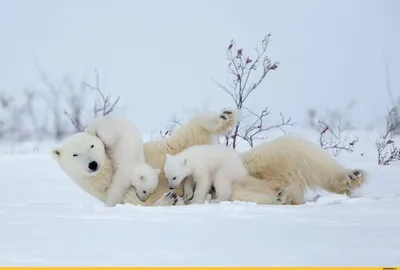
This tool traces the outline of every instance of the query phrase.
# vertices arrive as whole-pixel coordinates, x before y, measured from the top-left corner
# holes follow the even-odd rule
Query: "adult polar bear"
[[[250,175],[245,184],[236,184],[233,188],[231,200],[237,200],[254,202],[262,204],[280,203],[285,204],[300,204],[304,202],[304,192],[306,188],[315,188],[320,187],[332,192],[349,195],[365,182],[365,173],[360,170],[354,170],[343,167],[330,155],[314,144],[293,135],[285,135],[255,147],[240,155]],[[154,168],[163,169],[167,153],[173,155],[193,145],[215,143],[215,135],[226,133],[237,124],[239,117],[237,110],[224,110],[220,113],[199,113],[176,131],[169,138],[147,142],[144,147],[146,162]],[[107,158],[100,170],[95,175],[81,178],[71,177],[71,172],[62,161],[63,153],[67,154],[71,143],[82,138],[88,139],[88,134],[78,133],[71,136],[62,147],[53,150],[53,155],[67,174],[86,191],[98,199],[104,202],[106,192],[113,176],[113,166]],[[181,197],[183,193],[181,187],[176,190],[177,194],[168,191],[168,182],[162,170],[159,180],[159,185],[154,193],[144,202],[137,200],[134,188],[130,188],[125,194],[123,203],[146,205],[168,205],[183,204]],[[98,140],[96,136],[92,140]]]
[[[110,185],[115,169],[108,155],[105,155],[104,148],[99,138],[85,132],[81,132],[73,135],[65,141],[62,147],[53,149],[52,155],[58,162],[61,167],[81,188],[104,203],[106,197],[106,193]],[[203,112],[196,115],[186,123],[176,130],[173,135],[167,138],[155,140],[144,143],[144,152],[146,163],[155,169],[162,169],[164,165],[167,153],[172,155],[176,154],[189,147],[195,145],[208,144],[215,143],[216,136],[225,134],[237,124],[240,118],[239,111],[235,109],[225,109],[218,113],[214,112]],[[125,193],[122,203],[138,204],[148,206],[152,205],[168,191],[168,181],[162,170],[159,175],[159,184],[155,191],[143,202],[137,199],[135,188],[131,187]],[[77,163],[77,160],[72,158],[73,151],[82,151],[92,145],[96,145],[88,157],[103,160],[99,169],[95,173],[87,172],[85,167]],[[181,187],[176,190],[178,195],[182,196],[183,190]]]

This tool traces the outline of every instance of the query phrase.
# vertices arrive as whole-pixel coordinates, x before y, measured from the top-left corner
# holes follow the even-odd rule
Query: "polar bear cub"
[[[232,193],[232,187],[234,183],[243,183],[247,178],[247,171],[243,164],[239,154],[233,149],[221,144],[213,144],[211,145],[200,145],[192,146],[181,152],[175,155],[167,155],[164,170],[169,184],[169,188],[173,189],[179,186],[183,179],[188,176],[192,176],[195,187],[193,197],[190,203],[204,203],[209,192],[213,185],[216,193],[216,201],[225,201],[230,200]]]
[[[109,115],[96,119],[86,128],[85,132],[99,137],[105,146],[106,152],[110,157],[115,167],[115,172],[114,177],[106,193],[105,205],[111,207],[122,202],[124,193],[132,184],[136,189],[136,195],[141,201],[145,201],[150,194],[157,188],[160,169],[155,169],[146,164],[145,161],[142,136],[138,128],[127,119],[123,117]]]

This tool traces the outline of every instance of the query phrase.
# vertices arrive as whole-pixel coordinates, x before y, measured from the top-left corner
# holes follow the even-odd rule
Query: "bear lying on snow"
[[[277,193],[277,200],[284,204],[300,204],[304,203],[304,194],[307,188],[311,189],[322,188],[333,193],[351,195],[353,191],[365,183],[366,175],[364,171],[357,169],[350,169],[343,166],[336,161],[332,156],[317,145],[307,140],[301,138],[293,134],[287,134],[279,137],[255,147],[241,154],[242,160],[248,171],[253,178],[260,179],[268,183],[268,187]]]
[[[331,156],[318,146],[299,137],[292,135],[285,135],[255,147],[241,154],[241,158],[249,174],[247,182],[233,185],[231,200],[247,201],[262,204],[299,204],[304,203],[304,191],[307,187],[312,188],[320,187],[332,192],[349,195],[365,182],[365,173],[360,170],[353,170],[342,166]],[[104,154],[104,144],[96,137],[87,133],[77,133],[68,138],[61,147],[53,150],[52,154],[64,171],[84,190],[98,199],[104,202],[106,197],[106,193],[114,173],[114,167],[108,156]],[[239,112],[235,110],[224,110],[220,113],[200,113],[176,130],[170,137],[144,143],[144,152],[147,164],[156,169],[163,169],[167,154],[174,155],[194,145],[209,144],[215,143],[215,136],[225,134],[239,122]],[[143,205],[182,205],[183,188],[181,184],[174,192],[168,191],[168,181],[163,170],[159,174],[159,185],[144,203],[136,198],[136,190],[132,187],[125,192],[122,203],[127,203]],[[92,144],[98,146],[92,155],[105,156],[98,171],[94,173],[87,173],[86,164],[80,164],[67,156],[72,156],[73,151],[77,151]],[[192,181],[190,177],[183,181]]]
[[[73,135],[66,140],[61,148],[56,148],[52,150],[52,155],[58,162],[61,167],[69,176],[76,183],[87,192],[103,202],[105,202],[107,191],[109,187],[115,171],[115,167],[109,156],[105,154],[105,147],[98,137],[85,132],[81,132]],[[167,138],[155,140],[144,143],[144,152],[146,163],[155,169],[162,169],[164,165],[167,153],[174,155],[193,145],[210,144],[214,143],[217,135],[221,135],[225,134],[235,126],[239,120],[239,112],[236,110],[230,110],[226,109],[219,113],[211,112],[205,112],[197,114],[175,131],[173,135]],[[162,170],[159,175],[159,184],[156,190],[149,196],[145,202],[138,200],[134,186],[130,188],[125,192],[122,203],[127,203],[145,205],[152,205],[168,191],[168,181]],[[99,162],[101,167],[95,172],[87,172],[87,164],[81,164],[81,159],[74,159],[72,156],[74,152],[86,149],[93,144],[96,146],[88,154],[99,159],[104,156]],[[183,194],[183,188],[179,187],[176,191],[181,197]]]

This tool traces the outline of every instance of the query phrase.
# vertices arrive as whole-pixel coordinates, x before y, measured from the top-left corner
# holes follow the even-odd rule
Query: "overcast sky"
[[[400,95],[400,0],[290,0],[229,1],[193,0],[148,0],[144,1],[122,0],[111,1],[99,0],[34,0],[0,0],[0,90],[18,91],[25,87],[40,89],[41,85],[35,66],[35,61],[56,81],[69,74],[78,83],[82,78],[93,79],[92,72],[95,67],[100,73],[103,90],[121,96],[126,114],[144,131],[152,131],[166,124],[172,113],[183,114],[195,109],[207,108],[216,110],[233,104],[229,97],[215,86],[213,79],[224,82],[226,77],[225,49],[233,37],[246,53],[253,53],[253,49],[268,32],[273,33],[268,56],[280,62],[280,68],[269,75],[251,101],[251,106],[256,109],[267,103],[277,115],[280,111],[298,121],[304,121],[308,107],[339,109],[344,108],[351,99],[358,99],[352,117],[359,127],[372,123],[386,110],[389,103],[385,86],[384,57],[388,59],[391,72],[391,84],[394,92]]]

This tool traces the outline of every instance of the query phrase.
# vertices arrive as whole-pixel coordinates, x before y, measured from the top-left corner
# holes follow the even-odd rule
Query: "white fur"
[[[187,176],[191,175],[195,184],[195,189],[191,203],[204,203],[209,192],[213,185],[216,193],[217,201],[226,201],[231,199],[232,193],[232,184],[244,182],[247,176],[247,172],[242,162],[239,154],[233,149],[221,144],[215,144],[213,145],[199,145],[190,147],[176,155],[167,155],[164,171],[168,179],[170,189],[176,188],[182,181]],[[185,188],[189,188],[187,185]]]
[[[158,184],[158,175],[161,170],[155,170],[145,163],[143,144],[143,139],[141,134],[137,127],[126,118],[118,116],[107,115],[103,117],[96,119],[87,127],[85,131],[100,138],[106,147],[106,151],[109,155],[115,167],[115,173],[111,184],[107,192],[105,203],[106,206],[114,206],[122,201],[124,192],[132,185],[136,188],[138,198],[143,201],[147,199],[148,195],[154,191]]]
[[[80,132],[73,135],[66,139],[61,147],[53,149],[53,156],[59,164],[65,173],[85,191],[100,201],[105,202],[108,189],[112,182],[115,172],[115,165],[108,154],[113,152],[113,145],[107,145],[107,152],[103,143],[98,137],[85,132]],[[164,166],[166,154],[176,154],[191,146],[196,145],[214,143],[216,135],[224,135],[236,125],[239,121],[240,111],[235,109],[224,109],[219,112],[202,112],[195,115],[176,130],[170,137],[151,141],[144,143],[144,154],[146,159],[146,163],[153,168],[162,169]],[[161,204],[168,205],[176,205],[180,204],[182,200],[178,197],[168,196],[168,181],[162,170],[158,176],[159,183],[155,191],[149,196],[145,202],[139,200],[137,191],[134,186],[130,187],[124,194],[122,204],[127,203],[137,205],[149,206],[161,200],[166,200]],[[96,143],[95,148],[91,150],[95,158],[99,160],[99,169],[95,172],[86,172],[87,162],[82,165],[77,164],[75,159],[68,160],[72,155],[72,151],[81,151],[84,147],[88,148],[92,142]],[[180,196],[184,195],[182,187],[175,190]],[[193,187],[188,192],[191,199],[190,193],[193,193]],[[70,157],[67,153],[71,153]]]
[[[267,182],[270,188],[278,192],[278,200],[285,204],[300,204],[305,203],[304,194],[307,189],[317,189],[321,188],[335,193],[351,195],[355,189],[357,189],[364,184],[366,177],[366,172],[359,169],[351,169],[346,167],[340,163],[331,155],[325,151],[318,145],[310,141],[293,134],[286,134],[257,146],[241,154],[242,160],[251,176]]]
[[[146,201],[149,195],[155,191],[157,187],[159,182],[158,178],[161,170],[153,168],[147,164],[141,164],[136,167],[133,175],[131,179],[131,183],[136,189],[136,194],[142,202]]]
[[[52,157],[57,160],[65,172],[74,180],[82,179],[96,175],[100,168],[102,168],[106,160],[104,145],[99,138],[85,133],[78,133],[66,141],[61,148],[56,148],[52,150]],[[93,162],[97,163],[97,169],[89,169],[89,164]]]

